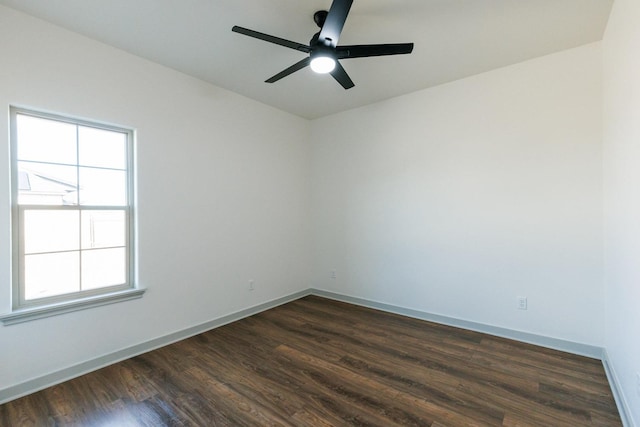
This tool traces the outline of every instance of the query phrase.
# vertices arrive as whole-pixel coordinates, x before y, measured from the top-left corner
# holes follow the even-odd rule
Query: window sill
[[[30,321],[71,312],[104,305],[140,298],[147,289],[128,289],[128,290],[92,297],[56,304],[49,305],[33,308],[20,309],[8,314],[0,315],[0,321],[6,326]]]

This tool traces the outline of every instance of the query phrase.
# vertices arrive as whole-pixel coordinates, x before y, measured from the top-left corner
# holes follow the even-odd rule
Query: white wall
[[[604,40],[604,133],[605,213],[606,347],[610,361],[626,399],[629,411],[635,420],[635,424],[640,426],[640,384],[636,384],[636,375],[640,375],[640,54],[640,3],[636,0],[615,0]]]
[[[314,261],[313,284],[317,288],[427,312],[595,346],[602,346],[604,313],[602,277],[601,44],[595,43],[325,118],[312,122],[313,162]],[[529,310],[516,310],[516,296],[528,296]],[[330,278],[330,270],[336,270],[336,280]]]
[[[0,107],[6,117],[0,123],[0,314],[10,311],[9,170],[7,117],[9,104],[31,107],[128,126],[137,129],[139,284],[149,289],[142,299],[67,314],[12,326],[0,326],[0,389],[231,313],[308,287],[309,267],[309,174],[309,122],[170,70],[0,6]],[[248,279],[255,279],[256,291],[248,292]]]

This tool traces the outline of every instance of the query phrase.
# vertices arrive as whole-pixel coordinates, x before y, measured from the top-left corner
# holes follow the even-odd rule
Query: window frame
[[[145,290],[137,288],[136,280],[135,186],[134,151],[135,133],[133,129],[103,123],[98,121],[82,119],[18,107],[10,106],[10,143],[11,197],[11,229],[12,269],[11,276],[12,313],[0,317],[0,321],[6,324],[10,324],[109,303],[141,297]],[[17,116],[22,115],[76,125],[76,135],[80,126],[126,134],[126,203],[122,206],[81,205],[80,201],[75,205],[18,204],[19,193],[18,140]],[[28,210],[47,210],[74,211],[81,215],[83,211],[95,210],[124,212],[125,220],[125,283],[121,284],[26,300],[24,273],[25,268],[24,213]],[[79,158],[76,158],[75,168],[83,167]],[[79,247],[79,251],[91,250]],[[78,149],[78,140],[76,136],[76,150]]]

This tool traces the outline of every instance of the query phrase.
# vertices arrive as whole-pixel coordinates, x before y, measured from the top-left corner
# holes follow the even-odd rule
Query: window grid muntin
[[[42,306],[86,298],[134,288],[134,254],[132,248],[134,244],[133,215],[133,131],[127,129],[45,113],[37,112],[16,107],[10,107],[11,166],[12,190],[11,196],[12,208],[12,225],[13,253],[18,255],[13,257],[13,309]],[[58,295],[26,300],[25,275],[24,214],[25,210],[39,210],[54,210],[59,209],[79,212],[79,263],[80,267],[78,273],[81,281],[82,277],[82,252],[98,250],[125,248],[125,283]],[[25,160],[18,159],[18,136],[17,115],[22,115],[62,122],[74,125],[76,129],[76,164]],[[18,204],[19,191],[18,186],[18,162],[25,162],[76,167],[76,189],[78,196],[77,205]],[[121,133],[125,138],[125,169],[96,166],[87,166],[80,163],[79,127],[85,127]],[[99,170],[112,170],[125,172],[125,205],[102,205],[80,204],[80,171],[82,167]],[[92,248],[82,249],[82,212],[91,210],[114,211],[124,211],[124,246]],[[53,251],[45,253],[60,253],[76,251]]]

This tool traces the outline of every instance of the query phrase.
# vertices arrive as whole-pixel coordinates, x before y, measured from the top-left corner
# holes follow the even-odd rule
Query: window
[[[133,134],[131,130],[16,108],[11,108],[12,173],[13,301],[14,311],[40,307],[69,307],[69,302],[86,301],[104,303],[100,297],[106,295],[113,296],[128,290],[134,290],[133,273],[134,269],[132,215],[133,186],[132,159]]]

